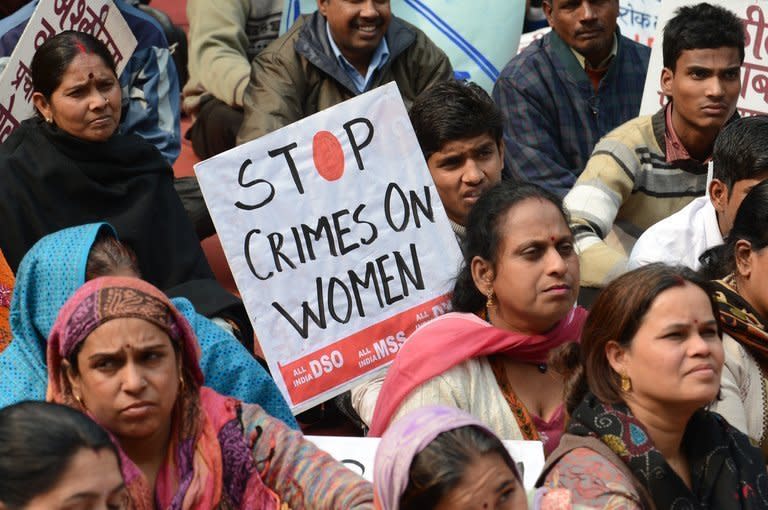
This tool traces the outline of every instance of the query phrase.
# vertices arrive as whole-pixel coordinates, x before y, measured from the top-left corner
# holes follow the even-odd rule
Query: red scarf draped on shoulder
[[[450,313],[435,319],[415,331],[404,344],[390,368],[378,397],[369,435],[377,437],[382,435],[402,402],[418,386],[467,360],[494,354],[503,354],[522,362],[539,363],[546,362],[550,351],[566,342],[579,341],[583,325],[587,316],[587,311],[580,307],[572,309],[551,331],[542,335],[527,335],[497,328],[473,314],[465,313]]]

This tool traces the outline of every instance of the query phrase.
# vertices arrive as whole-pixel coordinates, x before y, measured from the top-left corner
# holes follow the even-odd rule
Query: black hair
[[[22,509],[35,497],[53,489],[68,467],[73,457],[83,448],[95,451],[106,449],[114,454],[119,465],[120,460],[116,448],[105,431],[90,418],[78,411],[64,405],[42,402],[26,401],[0,409],[0,501],[9,509]]]
[[[409,116],[424,156],[426,160],[434,153],[440,151],[445,144],[455,140],[469,138],[487,134],[500,145],[503,132],[502,114],[486,91],[474,83],[449,80],[434,85],[417,96],[409,112]]]
[[[48,39],[36,50],[30,65],[30,69],[34,91],[41,93],[48,100],[60,85],[66,70],[77,55],[84,53],[94,54],[101,58],[105,65],[117,76],[116,67],[112,56],[106,46],[94,36],[86,33],[69,30],[60,33]]]
[[[663,31],[663,66],[675,72],[676,63],[683,51],[698,49],[713,49],[723,47],[733,47],[738,49],[741,64],[744,60],[745,50],[745,32],[742,21],[731,11],[722,7],[705,3],[701,3],[696,5],[680,7],[676,12],[674,17],[668,21]]]
[[[516,465],[501,441],[497,437],[483,429],[472,425],[468,425],[441,433],[425,448],[414,457],[409,470],[409,481],[400,499],[400,509],[405,510],[430,510],[436,507],[442,498],[460,483],[466,469],[476,458],[491,454],[498,454],[520,481]]]
[[[90,250],[86,263],[85,282],[96,278],[106,276],[113,276],[117,274],[129,272],[136,278],[142,278],[135,252],[126,244],[118,240],[114,235],[111,229],[101,228]],[[78,356],[82,349],[84,342],[80,342],[70,355],[68,359],[74,373],[79,373]]]
[[[749,242],[753,251],[758,251],[768,246],[768,180],[764,180],[752,188],[744,198],[735,216],[732,228],[728,236],[725,244],[709,249],[702,254],[699,259],[702,264],[701,274],[708,279],[720,279],[735,271],[736,267],[735,254],[736,243],[740,240],[745,240]]]
[[[721,181],[727,186],[730,194],[733,186],[737,181],[754,178],[768,171],[768,116],[759,115],[737,119],[725,126],[716,139],[713,152],[713,177]]]
[[[502,181],[483,193],[470,211],[467,221],[466,236],[463,246],[463,262],[454,285],[452,304],[455,311],[475,313],[483,308],[487,298],[476,288],[471,271],[471,264],[474,257],[478,256],[490,262],[495,268],[497,261],[498,251],[501,240],[500,228],[507,212],[515,205],[527,199],[536,198],[550,202],[560,211],[567,226],[569,221],[560,198],[551,192],[535,184]]]

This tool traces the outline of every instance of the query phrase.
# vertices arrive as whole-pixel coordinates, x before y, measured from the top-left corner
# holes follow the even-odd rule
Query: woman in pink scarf
[[[380,436],[394,419],[413,409],[430,405],[446,405],[463,409],[483,421],[502,439],[543,440],[546,454],[556,448],[565,423],[563,404],[563,377],[549,369],[547,362],[550,351],[567,342],[578,341],[587,311],[573,307],[579,291],[579,264],[568,223],[559,198],[535,185],[502,182],[481,196],[470,212],[464,251],[464,263],[454,287],[453,306],[456,311],[436,319],[414,332],[402,348],[388,373],[378,398],[370,435]]]
[[[63,306],[49,339],[47,352],[49,376],[48,399],[86,412],[109,432],[120,450],[122,469],[133,509],[277,509],[283,503],[294,509],[372,508],[372,487],[259,407],[220,395],[203,385],[196,339],[188,323],[161,291],[136,278],[101,277],[84,284]]]
[[[387,430],[377,448],[374,467],[375,510],[424,510],[456,508],[467,508],[469,498],[474,508],[526,510],[526,495],[517,466],[500,440],[476,418],[458,409],[436,406],[418,409],[401,418]]]

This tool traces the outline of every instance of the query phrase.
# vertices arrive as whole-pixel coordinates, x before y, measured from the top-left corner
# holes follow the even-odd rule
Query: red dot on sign
[[[334,181],[338,179],[343,175],[345,163],[343,150],[339,141],[330,131],[318,131],[313,138],[313,156],[314,164],[320,176],[329,181]]]

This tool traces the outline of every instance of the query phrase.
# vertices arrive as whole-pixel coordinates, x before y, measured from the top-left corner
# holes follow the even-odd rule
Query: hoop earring
[[[625,393],[629,393],[632,389],[632,385],[631,380],[626,374],[622,374],[620,375],[621,381],[621,390]]]

